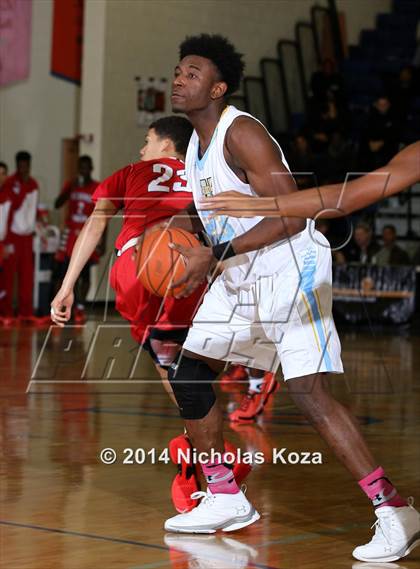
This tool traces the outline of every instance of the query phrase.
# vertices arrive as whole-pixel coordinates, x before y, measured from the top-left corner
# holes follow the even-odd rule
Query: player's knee
[[[150,338],[150,344],[156,357],[158,363],[162,368],[167,369],[174,360],[181,347],[173,342]]]
[[[187,356],[182,356],[178,364],[173,363],[168,370],[168,377],[180,410],[181,416],[185,419],[202,419],[207,415],[215,403],[216,399],[212,384],[217,374],[203,361],[191,358]]]
[[[309,421],[314,425],[327,421],[333,405],[335,401],[331,396],[325,387],[321,375],[317,376],[307,376],[303,378],[288,380],[287,384],[289,389],[289,393],[294,403]]]

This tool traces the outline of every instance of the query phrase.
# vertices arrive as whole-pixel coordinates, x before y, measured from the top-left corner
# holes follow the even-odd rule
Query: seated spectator
[[[347,262],[351,263],[372,264],[376,264],[376,256],[380,248],[374,237],[372,227],[368,224],[364,222],[359,222],[355,229],[353,238],[350,244],[343,252]]]
[[[295,136],[292,144],[291,151],[288,155],[288,162],[292,172],[295,174],[295,179],[299,189],[303,189],[311,187],[317,184],[317,161],[311,149],[307,137],[301,133]]]
[[[312,102],[309,109],[306,128],[310,138],[311,147],[314,153],[326,153],[332,137],[333,133],[342,130],[346,130],[347,120],[346,113],[339,108],[331,94],[327,94],[326,100],[319,102]]]
[[[390,100],[396,116],[401,123],[405,122],[413,100],[416,95],[415,79],[412,67],[408,66],[402,68],[396,81],[391,84],[389,92]]]
[[[335,70],[335,64],[333,60],[325,58],[319,70],[314,73],[311,78],[311,88],[314,99],[320,101],[324,101],[327,97],[327,93],[331,93],[333,95],[335,103],[340,106],[345,104],[345,94],[344,83],[342,75]]]
[[[341,131],[336,131],[331,134],[330,141],[327,152],[327,165],[326,178],[322,183],[338,183],[344,181],[348,172],[354,171],[353,149],[350,140],[346,138]]]
[[[371,108],[365,131],[361,138],[359,153],[359,162],[360,168],[364,171],[369,171],[374,170],[383,166],[397,153],[399,142],[399,126],[394,114],[390,100],[386,95],[381,95],[375,102]]]
[[[380,266],[395,265],[408,265],[411,263],[407,252],[396,244],[397,234],[395,226],[391,225],[385,225],[382,231],[383,246],[376,255],[376,264]]]

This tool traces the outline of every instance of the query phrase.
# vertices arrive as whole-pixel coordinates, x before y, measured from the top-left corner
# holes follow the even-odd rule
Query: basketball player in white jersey
[[[238,487],[223,451],[222,417],[211,383],[226,360],[273,372],[281,365],[285,381],[293,400],[372,501],[379,519],[387,527],[378,532],[370,544],[355,549],[354,556],[362,560],[394,560],[406,555],[420,540],[420,522],[418,513],[400,496],[371,454],[353,417],[329,392],[323,377],[326,372],[341,373],[340,344],[332,317],[331,256],[328,245],[321,235],[310,230],[308,221],[295,218],[258,218],[208,217],[208,212],[199,212],[200,216],[174,220],[174,224],[193,232],[204,229],[212,240],[213,247],[192,249],[174,245],[187,260],[185,276],[173,286],[185,283],[184,295],[191,293],[222,258],[225,268],[205,296],[186,339],[180,358],[170,368],[169,377],[190,439],[202,458],[202,468],[208,483],[207,493],[196,493],[203,501],[191,512],[178,515],[166,521],[165,530],[179,532],[212,533],[217,530],[232,531],[247,526],[258,520],[260,516]],[[187,151],[186,173],[197,207],[202,198],[217,194],[227,189],[264,197],[293,194],[296,187],[280,147],[256,119],[226,104],[226,97],[238,88],[244,66],[240,56],[228,41],[220,36],[204,35],[185,39],[180,49],[180,61],[175,70],[172,100],[174,111],[185,112],[195,128]]]

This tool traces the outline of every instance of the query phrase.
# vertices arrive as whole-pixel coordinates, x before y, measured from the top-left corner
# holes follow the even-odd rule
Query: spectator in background
[[[307,138],[303,133],[299,133],[294,137],[291,148],[291,151],[288,155],[288,160],[291,170],[294,174],[295,179],[299,189],[303,189],[311,187],[317,184],[317,161],[311,149]]]
[[[382,95],[376,100],[371,109],[368,119],[366,128],[361,140],[360,148],[359,161],[360,168],[364,171],[369,171],[377,169],[383,166],[398,152],[399,138],[399,125],[394,115],[390,100],[386,95]]]
[[[0,191],[7,177],[8,173],[8,168],[6,163],[2,162],[0,162]]]
[[[412,264],[414,264],[416,266],[420,266],[420,246],[416,251],[413,257],[413,259]]]
[[[412,67],[407,66],[402,68],[396,81],[390,86],[390,99],[396,118],[403,124],[406,120],[413,100],[416,95],[415,79]]]
[[[6,326],[14,323],[13,302],[13,292],[15,276],[18,280],[18,318],[23,322],[35,322],[39,320],[33,314],[34,259],[32,249],[36,218],[39,190],[37,182],[30,176],[31,164],[31,155],[25,151],[21,151],[16,154],[16,173],[8,177],[4,183],[2,191],[7,192],[11,199],[11,205],[8,223],[9,227],[6,239],[10,247],[10,253],[4,261],[4,275],[5,294],[0,303],[0,313]]]
[[[311,105],[308,114],[306,127],[310,140],[311,147],[314,153],[326,153],[334,132],[346,130],[347,124],[347,117],[345,113],[339,109],[332,95],[328,93],[326,99],[319,104]]]
[[[410,265],[410,260],[407,252],[396,244],[397,234],[395,226],[391,225],[385,225],[382,231],[383,247],[376,253],[376,264],[381,266],[394,265]]]
[[[354,233],[353,239],[349,246],[343,251],[347,262],[352,263],[370,264],[371,263],[375,264],[376,260],[376,256],[380,248],[380,247],[374,238],[372,227],[368,224],[360,221],[356,226]]]
[[[53,275],[53,281],[56,289],[61,283],[67,271],[74,245],[81,230],[94,208],[92,200],[92,195],[100,183],[92,179],[93,163],[90,156],[85,155],[78,158],[78,177],[65,183],[60,194],[55,201],[55,208],[60,208],[67,204],[67,210],[64,224],[65,226],[61,236],[60,245],[55,258],[55,265]],[[84,323],[86,319],[85,312],[85,302],[90,286],[90,274],[91,266],[98,263],[101,253],[100,247],[86,264],[75,286],[75,297],[74,322],[79,323]],[[54,289],[54,296],[58,291]],[[103,238],[101,243],[105,242]]]
[[[8,228],[8,221],[11,204],[10,194],[2,189],[8,173],[7,165],[3,162],[0,162],[0,304],[5,295],[5,287],[3,265],[4,260],[8,254],[8,247],[5,240]]]
[[[326,101],[328,93],[331,93],[336,104],[340,107],[345,105],[345,94],[344,83],[342,75],[336,72],[335,67],[335,62],[331,59],[324,59],[321,68],[312,75],[311,80],[311,88],[314,99],[321,102]]]
[[[354,171],[353,149],[350,141],[344,135],[340,130],[331,133],[330,142],[327,151],[327,165],[325,178],[321,183],[338,183],[344,181],[348,172]]]
[[[318,219],[315,223],[315,227],[328,241],[330,243],[333,262],[336,264],[345,264],[346,260],[344,255],[342,251],[336,247],[340,244],[337,240],[337,235],[333,233],[333,229],[331,226],[331,220],[325,219]]]

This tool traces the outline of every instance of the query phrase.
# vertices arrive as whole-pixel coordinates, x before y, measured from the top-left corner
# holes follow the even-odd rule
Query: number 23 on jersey
[[[187,181],[185,173],[185,169],[177,170],[174,177],[174,172],[173,168],[166,164],[160,163],[153,164],[153,172],[159,175],[148,184],[148,192],[170,192],[171,188],[175,192],[191,192],[191,190],[187,188]]]

